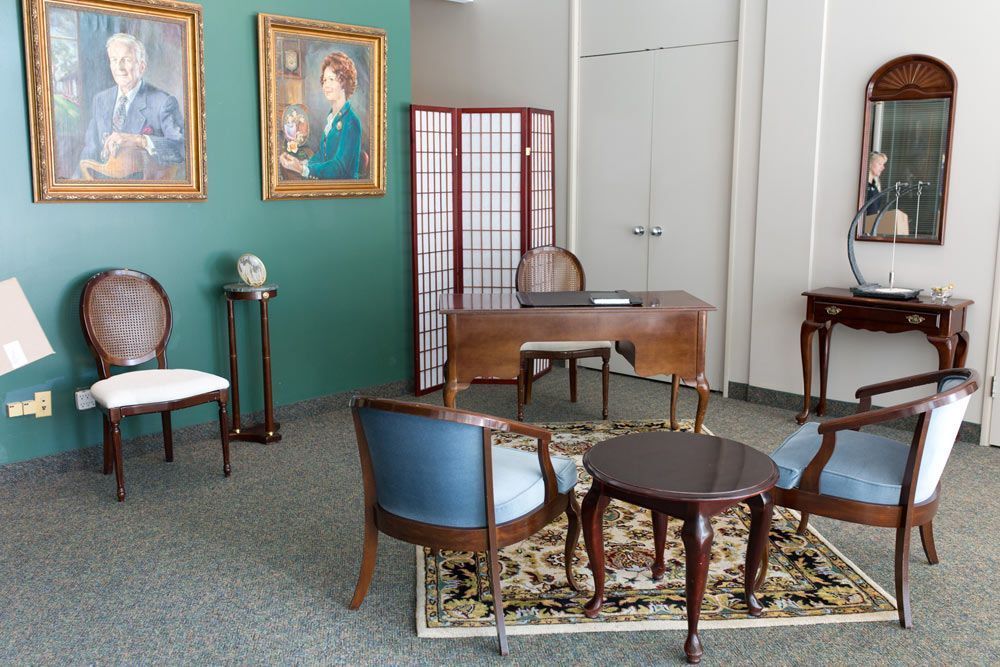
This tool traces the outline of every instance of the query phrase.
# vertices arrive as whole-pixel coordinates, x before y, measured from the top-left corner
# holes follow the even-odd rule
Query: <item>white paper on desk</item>
[[[0,282],[0,345],[5,353],[0,355],[0,376],[15,369],[54,353],[23,291],[15,277]]]

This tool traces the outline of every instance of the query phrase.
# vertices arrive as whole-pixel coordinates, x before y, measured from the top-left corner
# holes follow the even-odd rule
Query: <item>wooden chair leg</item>
[[[531,401],[532,393],[532,387],[534,372],[534,360],[529,358],[525,360],[525,386],[524,403],[528,405]]]
[[[226,400],[218,400],[219,410],[220,433],[221,437],[224,463],[223,470],[226,477],[231,476],[229,437],[229,430]]]
[[[800,520],[796,533],[799,535],[804,535],[808,526],[810,514],[806,512],[801,512],[801,516]]]
[[[934,542],[932,522],[928,522],[920,527],[920,535],[923,548],[930,564],[937,564],[939,561]]]
[[[353,597],[349,607],[353,610],[359,608],[367,593],[375,569],[378,538],[378,531],[374,518],[374,508],[368,506],[365,512],[363,546],[363,555],[358,579]]]
[[[566,511],[568,522],[567,537],[565,551],[565,567],[567,580],[571,589],[578,592],[580,590],[575,580],[573,570],[575,549],[576,550],[581,532],[580,507],[574,490],[569,490],[569,500]]]
[[[119,421],[111,421],[110,427],[116,477],[117,495],[118,502],[124,501],[125,495],[122,454],[121,447],[121,438]]]
[[[519,421],[523,421],[524,417],[525,381],[526,372],[525,363],[522,361],[517,380],[517,394],[516,419]]]
[[[577,359],[568,359],[569,369],[570,395],[570,402],[577,402]]]
[[[107,475],[111,473],[114,467],[114,463],[112,441],[110,422],[107,414],[102,414],[103,432],[103,474]]]
[[[169,411],[162,411],[161,416],[165,461],[173,463],[174,459],[172,437],[171,416]]]
[[[503,656],[509,655],[509,649],[505,629],[503,606],[500,582],[500,572],[497,549],[495,545],[491,544],[489,548],[488,558],[491,593],[493,597],[493,602],[499,648],[499,652]]]
[[[895,589],[900,623],[903,628],[912,628],[912,615],[910,602],[908,573],[909,565],[909,551],[911,527],[904,522],[903,526],[897,529],[895,552]]]
[[[602,358],[603,361],[602,366],[602,419],[607,420],[608,418],[609,377],[610,373],[609,365],[610,355],[610,351],[606,351]]]

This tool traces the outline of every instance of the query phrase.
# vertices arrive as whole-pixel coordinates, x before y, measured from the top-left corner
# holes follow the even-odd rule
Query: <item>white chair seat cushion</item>
[[[605,348],[614,349],[614,341],[542,341],[540,342],[528,342],[523,344],[519,350],[524,351],[559,352],[567,352],[578,350],[597,348]]]
[[[96,403],[106,409],[132,405],[141,405],[178,400],[229,387],[228,379],[200,371],[183,369],[149,369],[122,373],[97,382],[90,389]]]

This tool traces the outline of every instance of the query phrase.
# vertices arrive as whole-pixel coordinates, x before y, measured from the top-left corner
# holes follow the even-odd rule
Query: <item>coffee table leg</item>
[[[686,604],[688,627],[688,634],[684,648],[688,663],[695,664],[700,663],[703,650],[697,629],[707,578],[710,555],[714,534],[709,517],[701,514],[697,514],[686,519],[682,529],[682,538],[685,548]]]
[[[669,518],[667,515],[651,510],[651,514],[654,536],[654,545],[655,559],[651,569],[653,579],[658,580],[662,578],[665,572],[664,551]]]
[[[594,597],[584,607],[584,613],[589,619],[597,616],[604,602],[605,568],[602,522],[604,511],[610,501],[609,497],[602,495],[602,485],[595,480],[585,497],[582,504],[582,520],[585,543],[589,561],[589,566],[593,575],[595,587]]]
[[[766,491],[747,500],[751,515],[750,534],[746,552],[744,585],[747,605],[751,616],[760,616],[763,609],[755,594],[756,589],[763,583],[766,573],[767,564],[766,559],[768,537],[772,519],[773,503],[770,493]],[[764,571],[758,575],[762,567]]]

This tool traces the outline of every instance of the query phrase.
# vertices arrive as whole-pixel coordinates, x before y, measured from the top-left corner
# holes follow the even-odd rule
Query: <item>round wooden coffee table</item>
[[[586,546],[595,583],[595,595],[585,606],[585,614],[592,618],[597,616],[604,601],[605,567],[602,524],[603,512],[612,497],[652,510],[655,559],[651,569],[654,579],[662,577],[665,570],[663,554],[668,515],[683,519],[682,538],[685,550],[688,635],[684,648],[689,663],[699,663],[703,652],[697,629],[707,577],[713,534],[710,518],[741,502],[747,502],[751,513],[750,535],[746,553],[744,586],[750,615],[759,616],[763,609],[754,594],[767,569],[760,570],[762,556],[765,552],[773,505],[770,493],[779,477],[777,468],[768,456],[741,443],[709,435],[675,432],[652,432],[626,435],[599,443],[583,456],[583,465],[593,478],[593,483],[582,503],[582,519]]]

